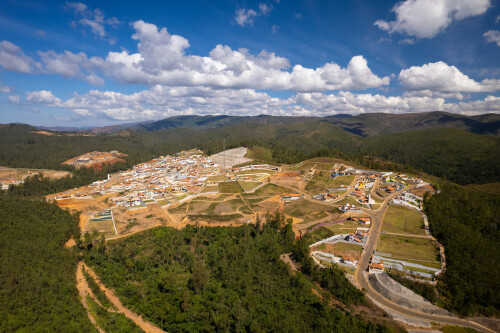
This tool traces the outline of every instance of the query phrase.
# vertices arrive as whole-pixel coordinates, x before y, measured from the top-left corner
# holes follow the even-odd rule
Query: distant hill
[[[370,163],[370,157],[374,157],[416,169],[463,185],[500,182],[500,165],[497,160],[500,155],[499,115],[485,115],[469,117],[438,112],[399,115],[373,114],[353,116],[340,115],[329,117],[280,117],[263,115],[254,117],[228,116],[178,116],[148,123],[126,124],[129,128],[111,126],[92,130],[96,133],[111,133],[87,137],[48,136],[31,133],[33,127],[20,124],[0,126],[0,165],[15,167],[33,167],[55,169],[64,160],[94,150],[116,150],[128,154],[127,162],[131,164],[141,162],[159,155],[171,154],[183,149],[200,148],[210,155],[222,151],[222,139],[226,138],[226,148],[244,147],[262,147],[269,162],[278,163],[295,163],[308,158],[324,156],[337,157],[378,168],[382,167],[379,162]]]
[[[97,128],[91,131],[95,134],[116,132],[126,128],[136,131],[154,131],[162,129],[184,128],[197,129],[208,129],[220,127],[236,123],[245,123],[250,122],[254,123],[279,125],[303,122],[313,122],[322,121],[330,123],[354,134],[366,137],[382,134],[386,134],[417,130],[423,130],[443,128],[451,128],[463,130],[478,134],[491,135],[500,135],[500,114],[488,114],[476,116],[466,116],[442,112],[425,112],[427,113],[399,114],[373,113],[353,116],[347,115],[339,115],[324,117],[286,117],[262,115],[254,117],[220,115],[216,116],[204,116],[194,115],[170,117],[162,120],[139,124],[135,126],[129,126],[119,125],[106,127],[101,131]]]
[[[326,117],[325,120],[342,128],[347,131],[366,137],[382,134],[386,134],[417,130],[423,130],[443,128],[451,128],[465,130],[476,134],[495,135],[500,135],[500,114],[488,114],[471,117],[443,112],[427,112],[425,113],[389,114],[383,113],[378,113],[362,114],[350,117],[340,117],[336,116],[330,117]]]

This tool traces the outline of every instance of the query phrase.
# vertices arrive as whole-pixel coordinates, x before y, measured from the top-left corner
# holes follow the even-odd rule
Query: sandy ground
[[[241,147],[237,148],[231,149],[225,151],[225,162],[226,168],[231,168],[235,165],[251,161],[251,159],[244,157],[247,153],[247,148]],[[222,152],[210,156],[211,160],[216,162],[221,168],[224,164],[224,153]]]
[[[113,209],[113,214],[117,230],[119,235],[126,233],[134,232],[155,226],[166,225],[170,224],[165,211],[158,204],[154,203],[155,204],[148,204],[145,209],[129,210],[121,206]],[[127,226],[132,223],[136,225],[127,228]]]

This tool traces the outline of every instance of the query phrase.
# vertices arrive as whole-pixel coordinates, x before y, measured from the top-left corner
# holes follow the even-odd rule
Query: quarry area
[[[127,156],[117,151],[106,152],[102,152],[94,151],[75,157],[62,163],[67,165],[71,165],[78,169],[79,168],[98,168],[104,164],[113,164],[119,162],[123,162],[125,161],[119,157]]]

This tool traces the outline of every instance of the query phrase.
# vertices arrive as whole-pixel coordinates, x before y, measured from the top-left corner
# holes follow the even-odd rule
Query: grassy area
[[[221,182],[218,187],[220,193],[239,193],[243,192],[243,188],[241,186],[238,182],[234,181],[235,182]]]
[[[116,236],[115,230],[113,225],[113,221],[111,219],[108,219],[99,221],[94,220],[90,220],[85,229],[86,232],[90,232],[90,233],[96,230],[101,233],[104,233],[105,237],[111,237]]]
[[[274,184],[267,184],[262,187],[256,190],[253,194],[249,194],[249,196],[266,197],[270,197],[276,195],[278,195],[284,193],[295,193],[294,191]]]
[[[335,234],[342,234],[351,233],[355,231],[358,227],[365,227],[365,225],[361,225],[360,223],[351,221],[347,221],[337,224],[324,226],[326,228]]]
[[[189,218],[194,221],[197,220],[201,220],[209,222],[227,222],[235,220],[242,217],[244,215],[236,213],[238,214],[222,215],[211,215],[198,214],[188,215]]]
[[[242,187],[244,191],[247,191],[252,189],[261,184],[260,182],[239,182],[240,186]]]
[[[394,233],[406,234],[425,235],[424,224],[423,219],[421,214],[407,208],[399,206],[390,205],[385,215],[382,227],[383,231]]]
[[[184,214],[186,211],[188,204],[188,202],[185,202],[180,205],[176,207],[172,208],[168,210],[171,214]]]
[[[350,267],[348,267],[341,265],[337,265],[337,266],[348,274],[352,275],[353,277],[355,274],[355,269]]]
[[[351,176],[338,176],[333,179],[332,182],[331,186],[334,188],[339,187],[342,185],[350,185],[353,181],[355,177],[354,175],[349,175]]]
[[[344,205],[348,203],[350,204],[354,204],[356,206],[361,206],[358,201],[356,201],[353,197],[349,196],[346,196],[345,198],[339,201],[335,202],[336,205]]]
[[[323,212],[332,210],[332,207],[327,206],[319,204],[303,199],[299,199],[293,201],[285,206],[285,211],[288,215],[299,218],[304,218],[309,216],[315,213]]]
[[[361,252],[363,247],[360,245],[353,244],[341,242],[337,242],[334,246],[334,253],[338,253],[336,252],[342,253],[346,253],[350,251],[359,253],[358,254],[358,256]]]
[[[377,251],[392,254],[393,258],[406,259],[410,259],[426,261],[436,262],[439,251],[434,241],[428,239],[402,236],[398,236],[383,234],[381,234],[379,242],[377,246]]]
[[[446,325],[440,329],[441,332],[446,333],[479,333],[479,331],[475,330],[474,329],[465,327],[457,326]]]
[[[201,193],[212,192],[218,192],[219,188],[216,184],[215,186],[204,186],[201,191]]]
[[[334,235],[335,234],[325,227],[321,227],[312,232],[307,234],[307,236],[310,240],[310,242],[311,244],[323,239],[330,237]]]
[[[235,199],[234,199],[226,201],[231,207],[233,210],[237,210],[237,209],[245,204],[241,198],[237,198]]]
[[[333,181],[334,180],[330,178],[330,173],[325,171],[321,175],[317,175],[315,174],[312,179],[308,182],[305,188],[305,189],[309,194],[314,195],[324,192],[326,192],[327,187],[328,188],[332,188]]]

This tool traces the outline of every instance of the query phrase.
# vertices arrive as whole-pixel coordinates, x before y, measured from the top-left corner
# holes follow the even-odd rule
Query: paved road
[[[410,186],[401,190],[386,197],[384,201],[378,210],[373,211],[362,209],[371,216],[372,220],[372,226],[371,226],[368,240],[361,255],[355,275],[355,281],[358,286],[366,290],[366,294],[372,299],[393,311],[399,313],[404,316],[428,321],[437,322],[468,327],[475,329],[482,332],[494,332],[494,331],[477,323],[463,319],[450,316],[446,316],[426,314],[403,307],[387,299],[374,290],[369,283],[367,271],[369,264],[369,260],[377,245],[384,216],[390,201],[398,195],[413,188],[415,186]]]

